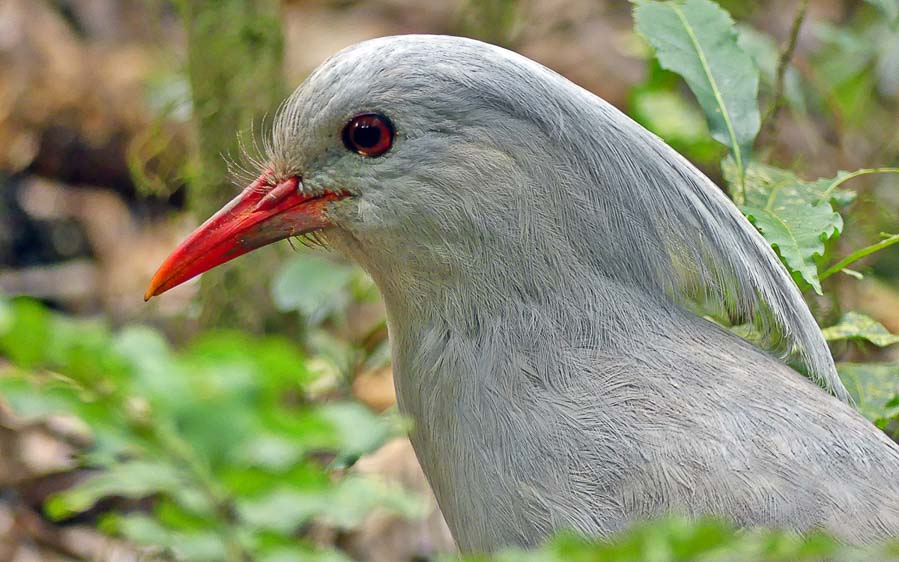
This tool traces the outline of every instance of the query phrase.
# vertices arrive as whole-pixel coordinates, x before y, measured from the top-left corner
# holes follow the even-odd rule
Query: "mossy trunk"
[[[271,115],[285,93],[282,69],[284,44],[278,0],[185,0],[180,4],[188,41],[188,68],[198,151],[196,172],[189,186],[188,207],[202,221],[234,196],[242,186],[235,186],[224,157],[241,158],[237,134],[242,131],[248,138],[252,123],[258,124],[265,114]],[[200,288],[201,322],[205,327],[239,327],[248,331],[260,332],[281,324],[269,297],[268,284],[279,263],[283,249],[274,245],[259,250],[203,275]]]

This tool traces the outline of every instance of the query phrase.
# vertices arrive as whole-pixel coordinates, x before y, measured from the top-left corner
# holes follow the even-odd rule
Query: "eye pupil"
[[[344,128],[342,132],[343,141],[347,149],[367,157],[376,157],[382,155],[391,148],[394,138],[394,129],[392,124],[386,116],[374,113],[365,113],[353,117]]]
[[[356,145],[366,148],[370,148],[378,144],[382,133],[381,129],[368,123],[359,123],[353,130],[353,140]]]

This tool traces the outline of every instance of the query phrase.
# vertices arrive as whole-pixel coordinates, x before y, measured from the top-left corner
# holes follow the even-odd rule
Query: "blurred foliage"
[[[839,323],[823,330],[823,334],[828,341],[832,341],[848,339],[867,341],[881,347],[899,343],[899,335],[892,334],[881,324],[867,316],[856,312],[849,312],[840,319]]]
[[[895,422],[899,422],[899,363],[885,364],[857,363],[839,363],[838,368],[841,378],[860,412],[877,425],[884,429]],[[896,437],[891,431],[891,436]]]
[[[509,48],[513,48],[522,31],[526,6],[529,0],[461,0],[454,24],[454,32],[459,35],[472,37]]]
[[[305,560],[311,548],[298,534],[311,521],[343,529],[356,527],[373,507],[380,506],[410,516],[422,516],[423,503],[398,489],[357,475],[334,480],[329,472],[380,446],[399,426],[353,402],[313,404],[306,397],[316,377],[305,368],[305,358],[289,343],[277,337],[257,338],[234,332],[206,333],[176,354],[156,331],[135,325],[113,334],[102,323],[56,315],[31,300],[0,301],[0,352],[14,363],[0,375],[0,392],[17,414],[25,419],[54,414],[74,415],[89,426],[93,444],[79,460],[86,471],[77,485],[51,498],[45,508],[51,518],[63,519],[86,510],[103,498],[149,499],[151,510],[111,513],[100,520],[102,528],[183,560]],[[333,552],[322,559],[340,558]]]
[[[562,534],[537,551],[531,552],[512,550],[491,557],[477,556],[464,558],[466,562],[689,562],[761,561],[770,562],[837,560],[844,562],[860,560],[891,560],[899,557],[899,543],[865,548],[846,547],[823,535],[813,534],[806,537],[774,530],[738,530],[731,526],[714,520],[702,519],[693,521],[677,518],[667,518],[639,525],[616,537],[614,541],[592,541],[569,534]]]
[[[372,304],[379,303],[380,299],[373,281],[359,268],[322,255],[308,252],[300,252],[283,264],[272,280],[271,292],[274,303],[283,312],[298,312],[303,319],[306,346],[316,355],[316,369],[334,382],[346,387],[358,372],[369,372],[384,366],[389,362],[389,347],[386,335],[386,321],[380,306],[363,333],[355,337],[348,337],[350,309],[366,303]]]

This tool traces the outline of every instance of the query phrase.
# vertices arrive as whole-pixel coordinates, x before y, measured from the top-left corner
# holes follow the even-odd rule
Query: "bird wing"
[[[848,400],[848,395],[838,375],[828,346],[800,291],[771,247],[718,186],[672,148],[603,101],[606,121],[620,133],[605,136],[622,148],[606,147],[605,154],[615,157],[598,165],[605,169],[605,181],[601,181],[604,197],[613,199],[637,220],[626,221],[632,232],[628,239],[633,246],[629,258],[642,266],[641,270],[655,288],[661,288],[680,301],[713,303],[730,317],[751,320],[761,337],[763,346],[785,355],[800,359],[813,380],[843,400]]]

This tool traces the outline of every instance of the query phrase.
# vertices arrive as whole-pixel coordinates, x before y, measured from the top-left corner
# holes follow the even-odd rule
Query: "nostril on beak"
[[[284,198],[295,193],[301,188],[302,184],[301,179],[295,175],[278,184],[259,201],[253,210],[256,211],[262,211],[271,209],[278,205]]]

